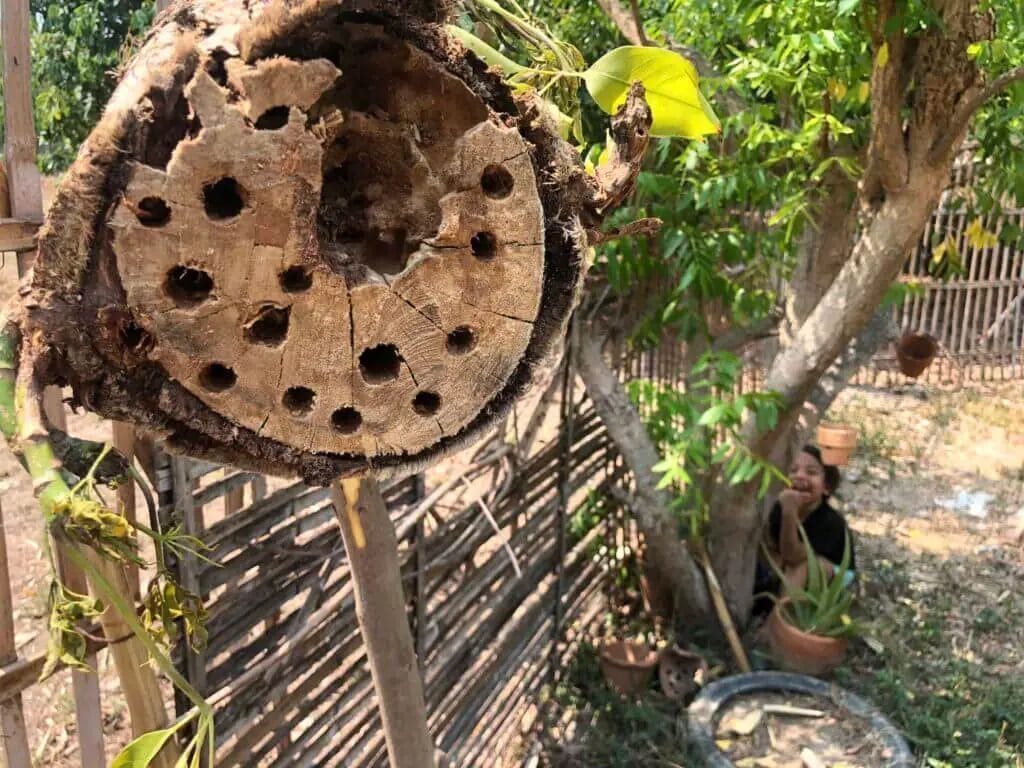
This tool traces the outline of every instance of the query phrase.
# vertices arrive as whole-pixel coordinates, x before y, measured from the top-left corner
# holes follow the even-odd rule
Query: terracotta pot
[[[659,679],[663,693],[669,698],[678,702],[684,702],[702,686],[706,680],[709,668],[704,658],[697,654],[685,650],[676,645],[664,647],[659,657],[658,666]]]
[[[938,348],[937,343],[933,337],[925,334],[907,333],[900,340],[897,346],[897,356],[901,371],[905,375],[912,378],[916,378],[924,372],[935,358]]]
[[[658,660],[657,654],[645,644],[629,641],[613,641],[602,644],[599,655],[602,672],[611,686],[623,695],[635,695],[647,688]]]
[[[817,444],[821,451],[823,463],[827,465],[845,466],[856,447],[858,435],[856,428],[848,425],[822,423],[817,429]]]
[[[785,598],[778,603],[768,619],[766,626],[767,637],[775,660],[783,670],[816,676],[825,674],[841,664],[845,657],[849,643],[848,638],[835,638],[816,635],[805,632],[792,625],[783,613],[784,606],[790,602],[789,598]]]

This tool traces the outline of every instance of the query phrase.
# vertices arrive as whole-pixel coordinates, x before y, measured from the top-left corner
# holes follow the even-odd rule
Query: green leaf
[[[145,768],[151,764],[166,743],[180,727],[180,723],[170,728],[146,733],[131,742],[116,756],[111,764],[110,768]]]
[[[722,421],[729,409],[728,405],[723,402],[708,409],[700,418],[698,424],[700,426],[712,426]]]
[[[491,67],[498,67],[502,69],[507,77],[526,71],[526,67],[518,64],[501,53],[485,42],[469,32],[455,25],[447,25],[446,30]]]
[[[613,50],[599,59],[583,75],[587,89],[601,108],[611,115],[624,103],[632,82],[640,81],[646,89],[646,98],[653,115],[652,135],[658,137],[677,137],[697,138],[720,132],[721,125],[707,101],[700,92],[697,73],[693,64],[680,55],[666,49],[638,46],[625,46]]]

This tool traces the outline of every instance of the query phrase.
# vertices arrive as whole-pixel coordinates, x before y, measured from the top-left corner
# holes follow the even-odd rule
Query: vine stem
[[[212,717],[212,709],[204,699],[178,671],[173,664],[139,622],[134,609],[109,581],[80,550],[79,545],[64,535],[63,539],[68,546],[68,554],[75,565],[82,569],[93,583],[100,596],[114,606],[125,622],[144,646],[151,657],[160,669],[188,698],[201,716]]]

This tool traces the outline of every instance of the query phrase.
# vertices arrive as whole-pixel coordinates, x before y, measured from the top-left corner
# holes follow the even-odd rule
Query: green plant
[[[103,445],[81,478],[74,477],[58,460],[41,415],[42,398],[33,375],[19,376],[23,341],[16,326],[0,320],[0,431],[32,479],[44,525],[54,540],[62,544],[69,560],[85,574],[96,597],[85,597],[69,589],[61,580],[49,550],[53,582],[50,589],[49,646],[44,673],[52,672],[60,661],[73,667],[85,666],[86,643],[78,622],[98,616],[107,606],[114,609],[148,653],[152,662],[193,703],[193,709],[166,730],[145,734],[127,745],[112,763],[112,768],[144,768],[170,738],[195,720],[194,736],[184,745],[178,765],[182,768],[198,768],[205,755],[212,766],[215,743],[213,709],[179,672],[162,646],[169,631],[165,625],[152,633],[144,627],[131,602],[105,574],[101,566],[103,561],[119,568],[144,564],[138,553],[137,532],[143,532],[153,538],[164,586],[173,581],[164,564],[164,549],[201,557],[202,543],[175,528],[165,533],[134,524],[105,504],[97,483],[97,472],[112,447]],[[181,618],[194,646],[206,639],[202,624],[206,616],[198,599],[180,599],[184,591],[174,584],[176,618]],[[77,441],[83,455],[92,449],[83,441]]]
[[[830,577],[825,565],[818,559],[801,525],[800,532],[807,558],[807,581],[803,588],[794,587],[783,578],[789,600],[781,602],[781,608],[784,618],[801,631],[825,637],[851,637],[859,634],[859,626],[849,617],[854,598],[854,591],[848,583],[849,567],[851,556],[850,536],[846,537],[842,559]]]
[[[651,135],[658,137],[699,137],[719,132],[720,124],[710,105],[700,91],[696,69],[690,61],[668,50],[638,46],[623,46],[607,52],[588,68],[577,47],[555,38],[544,24],[531,17],[515,0],[507,0],[508,7],[494,0],[466,0],[467,9],[498,35],[504,32],[504,47],[529,59],[531,64],[524,65],[507,56],[463,27],[450,25],[449,31],[489,65],[500,70],[514,91],[535,93],[546,100],[550,112],[557,120],[565,138],[573,137],[581,145],[584,140],[579,84],[583,83],[594,101],[608,114],[614,114],[625,101],[632,81],[640,81],[644,86],[653,117]]]

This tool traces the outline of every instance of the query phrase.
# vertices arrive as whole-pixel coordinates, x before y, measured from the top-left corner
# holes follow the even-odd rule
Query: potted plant
[[[935,358],[938,348],[936,340],[931,335],[908,332],[902,336],[897,346],[897,356],[901,371],[905,375],[912,378],[916,378],[922,374]]]
[[[802,588],[793,587],[783,578],[787,594],[777,601],[766,627],[769,643],[775,659],[782,669],[810,675],[822,675],[839,665],[845,657],[850,638],[859,631],[849,614],[854,597],[849,566],[850,556],[850,544],[847,538],[842,561],[830,576],[815,554],[802,528],[801,534],[807,554],[807,582]]]
[[[600,666],[608,683],[620,693],[629,696],[637,695],[645,689],[649,683],[658,660],[658,654],[645,643],[628,640],[607,641],[601,645],[599,656]]]
[[[816,435],[818,445],[821,451],[823,463],[827,465],[840,466],[845,466],[856,447],[858,438],[857,429],[849,425],[829,423],[823,423],[818,426]]]

